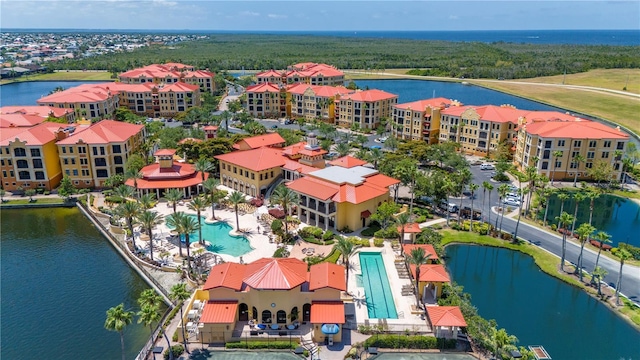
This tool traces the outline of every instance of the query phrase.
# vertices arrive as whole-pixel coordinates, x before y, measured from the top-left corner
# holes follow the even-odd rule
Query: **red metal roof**
[[[259,171],[284,166],[286,158],[282,154],[282,150],[268,147],[261,147],[256,149],[241,151],[236,151],[229,153],[215,156],[216,159],[254,171]]]
[[[174,149],[161,149],[152,154],[155,156],[173,156],[176,152],[176,150]]]
[[[439,259],[437,254],[432,244],[407,244],[403,246],[404,252],[406,255],[410,255],[412,250],[416,248],[421,248],[425,251],[425,255],[431,255],[429,259],[434,261]]]
[[[418,223],[408,223],[404,225],[404,232],[407,233],[419,233],[422,231],[421,230]],[[402,227],[398,225],[397,230],[398,232],[402,232]]]
[[[264,135],[256,136],[245,138],[241,140],[237,144],[239,149],[245,148],[244,144],[251,149],[254,149],[262,147],[269,146],[284,144],[286,141],[277,133],[269,133]]]
[[[339,166],[346,168],[352,168],[352,167],[365,165],[367,162],[348,155],[343,157],[333,160],[329,162],[330,165]]]
[[[435,326],[447,326],[466,327],[467,324],[458,306],[427,306],[426,308],[427,314],[432,325]]]
[[[237,291],[241,289],[245,272],[245,265],[229,262],[227,263],[219,264],[212,267],[203,288],[205,290],[221,287],[229,288]]]
[[[343,291],[346,290],[345,270],[343,266],[327,262],[317,264],[310,267],[309,276],[309,290],[313,291],[314,290],[328,287],[334,289]]]
[[[247,285],[255,289],[263,289],[286,290],[294,288],[304,283],[307,279],[307,264],[299,259],[293,258],[263,258],[247,265],[244,281]]]
[[[450,278],[444,266],[440,264],[425,264],[420,266],[420,282],[450,282]],[[416,274],[415,265],[410,265],[411,273],[414,279]]]
[[[313,197],[320,200],[326,200],[333,197],[338,191],[339,187],[335,185],[328,182],[317,179],[307,176],[295,180],[285,184],[286,186],[293,190]]]
[[[324,323],[339,324],[345,324],[345,315],[344,306],[343,302],[328,302],[319,301],[317,302],[312,302],[311,307],[310,322],[316,324]]]
[[[238,305],[237,299],[236,301],[209,301],[205,304],[200,320],[203,323],[234,323],[236,317]]]
[[[76,133],[58,142],[59,145],[72,145],[77,143],[81,140],[87,144],[107,144],[113,142],[119,143],[127,141],[130,138],[143,131],[145,125],[138,125],[112,120],[103,120],[92,125],[88,128],[80,133]]]

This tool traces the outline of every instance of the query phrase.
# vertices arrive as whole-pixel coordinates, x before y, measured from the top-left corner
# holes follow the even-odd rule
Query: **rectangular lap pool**
[[[377,252],[361,252],[359,255],[362,274],[362,281],[365,292],[368,314],[369,318],[384,319],[397,319],[398,317],[386,270],[383,261],[381,254]]]

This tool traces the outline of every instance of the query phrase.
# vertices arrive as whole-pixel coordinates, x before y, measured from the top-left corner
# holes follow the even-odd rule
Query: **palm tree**
[[[202,180],[203,181],[205,181],[205,174],[206,172],[210,172],[213,168],[213,163],[205,158],[201,158],[195,162],[195,168],[196,172],[201,172]]]
[[[474,202],[475,194],[476,190],[480,187],[478,184],[472,183],[469,185],[469,189],[471,193],[471,207],[470,226],[470,231],[473,232],[473,226],[474,208]]]
[[[343,263],[346,269],[346,291],[348,294],[348,284],[350,264],[349,260],[354,251],[354,243],[348,239],[344,237],[339,237],[337,242],[335,246],[336,251],[340,251],[342,259],[342,263]]]
[[[458,211],[458,224],[462,223],[461,222],[461,216],[463,200],[463,193],[466,186],[471,180],[473,176],[469,169],[465,168],[458,172],[458,178],[457,176],[460,201],[460,205]]]
[[[514,232],[514,235],[512,241],[517,244],[517,236],[520,222],[522,214],[523,201],[521,200],[519,204],[518,218]],[[518,192],[518,194],[521,198],[522,199],[524,196],[524,189],[520,188]]]
[[[577,154],[573,159],[573,163],[576,164],[575,169],[573,185],[573,187],[576,187],[577,183],[577,179],[580,163],[584,162],[586,160],[585,159],[581,154]]]
[[[140,170],[130,169],[125,172],[125,178],[128,179],[133,179],[134,183],[134,188],[137,193],[138,187],[137,180],[143,178],[143,174]]]
[[[221,194],[216,187],[220,185],[220,180],[211,177],[204,181],[202,185],[209,195],[209,202],[211,206],[212,214],[212,219],[216,220],[215,219],[215,206],[221,198],[219,198],[217,194]]]
[[[187,205],[188,208],[193,211],[196,211],[197,217],[199,237],[199,242],[201,245],[205,245],[204,240],[202,237],[202,225],[201,212],[205,210],[208,205],[208,203],[206,199],[200,196],[197,196],[190,201]]]
[[[373,165],[376,170],[377,168],[378,162],[382,159],[384,155],[381,149],[377,148],[373,148],[369,153],[368,157],[368,161],[370,161]]]
[[[525,177],[524,182],[528,182],[528,197],[527,201],[526,214],[530,214],[530,207],[532,198],[532,194],[535,190],[537,185],[536,182],[539,177],[537,173],[537,168],[530,166],[525,169]]]
[[[579,274],[580,281],[584,280],[583,279],[582,265],[583,255],[583,251],[585,244],[590,236],[596,229],[596,228],[589,224],[583,223],[576,229],[576,233],[578,234],[581,244],[579,256],[575,273]]]
[[[482,185],[483,189],[483,211],[484,209],[484,196],[487,191],[489,192],[488,201],[489,201],[489,205],[491,204],[490,199],[491,193],[494,188],[494,186],[487,181],[484,181]],[[490,220],[491,214],[491,208],[488,213],[488,220],[489,226],[491,223],[491,218]]]
[[[456,182],[453,181],[450,176],[446,176],[444,180],[443,181],[442,187],[446,194],[446,201],[448,204],[448,200],[451,195],[455,190],[457,185]],[[450,220],[450,213],[447,208],[446,210],[445,208],[446,214],[447,226],[449,226]]]
[[[611,243],[611,235],[605,232],[601,231],[599,231],[594,237],[595,240],[599,242],[599,250],[596,259],[594,269],[594,273],[598,266],[599,258],[601,254],[603,245],[606,243]]]
[[[596,266],[592,273],[592,279],[591,283],[593,284],[597,284],[598,294],[598,296],[602,296],[601,285],[602,280],[608,273],[606,270],[601,267],[597,266]]]
[[[150,258],[153,262],[153,236],[152,231],[155,226],[161,224],[163,221],[163,216],[159,214],[159,213],[155,211],[146,210],[138,215],[137,218],[138,222],[142,224],[144,229],[146,230],[149,237],[149,242]]]
[[[566,252],[566,240],[568,225],[572,223],[574,219],[573,216],[563,211],[560,216],[556,217],[560,225],[560,228],[564,230],[562,233],[563,234],[562,239],[562,245],[561,262],[560,266],[562,271],[564,271],[564,264]]]
[[[132,323],[134,312],[124,310],[124,304],[122,303],[117,306],[109,309],[106,311],[107,317],[104,326],[106,330],[113,331],[117,331],[120,335],[121,345],[122,359],[125,360],[125,356],[124,337],[123,332],[124,328]]]
[[[509,188],[507,184],[503,184],[498,187],[499,201],[501,205],[502,210],[500,216],[500,225],[499,230],[501,233],[502,229],[502,224],[504,216],[505,211],[504,204],[502,204],[502,198],[503,200],[509,191]],[[496,219],[496,227],[498,227],[498,219]]]
[[[4,196],[6,195],[6,191],[4,189],[0,189],[0,202],[4,203]]]
[[[546,227],[547,223],[547,219],[549,207],[549,199],[558,191],[554,188],[550,188],[546,187],[545,189],[544,187],[542,194],[544,198],[545,204],[545,210],[543,218],[543,226]]]
[[[142,307],[146,305],[154,306],[158,306],[159,307],[163,302],[162,297],[153,289],[146,289],[140,293],[140,295],[138,299],[138,304]]]
[[[182,234],[181,232],[180,225],[182,221],[182,217],[186,215],[182,212],[174,212],[166,217],[165,221],[167,226],[173,229],[180,235]],[[182,251],[182,242],[179,238],[178,240],[179,250],[179,254],[181,257],[183,256]]]
[[[422,248],[414,248],[406,259],[409,264],[415,266],[415,271],[416,275],[414,280],[416,284],[416,304],[419,308],[419,290],[420,268],[421,266],[427,263],[431,255],[432,254],[425,254],[424,249]]]
[[[400,228],[400,236],[401,254],[404,254],[403,245],[404,247],[405,231],[405,226],[409,223],[411,219],[411,215],[406,212],[401,213],[396,219],[396,222]]]
[[[270,203],[279,205],[283,208],[285,215],[285,219],[284,223],[285,227],[285,236],[288,236],[288,223],[287,218],[289,215],[290,206],[298,203],[298,194],[289,188],[281,184],[277,186],[271,194]]]
[[[350,145],[346,142],[342,142],[337,145],[335,149],[336,151],[339,155],[341,157],[348,155],[351,150],[351,149]]]
[[[580,192],[576,192],[573,196],[575,201],[575,206],[574,210],[573,221],[571,231],[571,235],[573,235],[575,229],[575,225],[577,220],[577,215],[580,202],[582,202],[586,197],[585,193]]]
[[[514,344],[518,342],[518,339],[513,335],[509,335],[504,328],[499,330],[493,327],[493,335],[492,337],[496,346],[496,351],[495,358],[502,358],[501,355],[502,349],[506,347]]]
[[[615,254],[619,257],[620,261],[620,267],[619,274],[616,286],[616,305],[619,306],[620,304],[619,296],[621,284],[622,276],[622,271],[624,263],[627,259],[631,258],[631,254],[628,250],[621,248],[619,248],[617,254]]]
[[[134,193],[134,192],[133,188],[123,184],[121,184],[113,190],[113,194],[116,196],[121,198],[126,201],[126,199],[131,198],[133,197]]]
[[[558,194],[558,198],[561,202],[560,214],[561,213],[565,211],[564,210],[565,201],[569,199],[570,197],[570,195],[564,191],[565,190],[559,189],[560,193]],[[559,222],[557,226],[560,227],[560,226]]]
[[[552,153],[554,160],[554,162],[552,170],[551,185],[553,186],[555,178],[555,172],[557,160],[563,156],[563,152],[559,150],[557,150]]]
[[[154,335],[153,334],[153,330],[152,325],[157,322],[161,320],[162,316],[161,316],[159,308],[157,305],[152,305],[146,304],[142,305],[140,311],[137,312],[138,318],[138,324],[142,323],[146,326],[149,326],[150,332],[150,336]]]
[[[137,218],[141,211],[140,206],[137,202],[131,201],[126,201],[118,206],[116,209],[116,212],[120,217],[125,219],[128,228],[131,235],[132,242],[134,238],[134,234],[133,227]]]
[[[140,197],[138,201],[141,206],[144,210],[148,210],[152,208],[154,205],[156,199],[155,194],[151,193],[148,193],[141,196]]]
[[[172,205],[173,209],[173,213],[176,213],[176,206],[179,201],[183,198],[183,192],[178,189],[174,188],[167,190],[164,195],[167,201]]]
[[[234,205],[234,209],[235,213],[237,226],[235,230],[240,231],[239,224],[238,205],[245,202],[245,195],[237,191],[235,191],[229,196],[228,200]],[[285,221],[286,223],[286,219],[285,217]],[[285,215],[286,217],[286,212]]]
[[[180,318],[185,351],[186,349],[187,353],[189,353],[187,345],[187,340],[185,334],[184,324],[183,307],[183,302],[190,298],[190,294],[186,287],[186,283],[179,283],[172,286],[169,296],[170,299],[176,302],[176,305],[180,307]]]

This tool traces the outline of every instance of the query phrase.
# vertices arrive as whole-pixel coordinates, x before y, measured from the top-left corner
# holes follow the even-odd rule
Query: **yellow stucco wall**
[[[230,162],[220,161],[220,180],[223,185],[233,188],[244,193],[250,196],[256,196],[260,193],[260,189],[267,186],[272,183],[275,178],[282,174],[282,170],[280,167],[276,167],[257,172],[252,170],[229,163]],[[228,179],[236,179],[238,183],[242,182],[245,186],[245,190],[243,192],[238,184],[237,189],[236,189],[232,183],[225,182],[225,174]],[[251,190],[251,186],[254,186],[256,190],[255,194],[246,190],[247,184]],[[234,167],[236,168],[236,172],[234,173]]]
[[[390,198],[389,192],[385,194],[359,204],[354,204],[346,202],[340,203],[337,204],[336,221],[336,229],[341,229],[347,226],[354,231],[369,225],[370,221],[368,217],[365,221],[365,225],[363,226],[362,222],[361,213],[367,209],[372,214],[374,214],[378,206],[383,202],[388,201]]]

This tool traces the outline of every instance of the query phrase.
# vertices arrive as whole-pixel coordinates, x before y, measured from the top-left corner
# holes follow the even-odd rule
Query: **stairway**
[[[312,333],[310,332],[300,337],[302,338],[301,339],[300,345],[309,351],[310,357],[310,359],[319,359],[319,355],[318,357],[319,351],[318,347],[316,344],[312,339]]]

